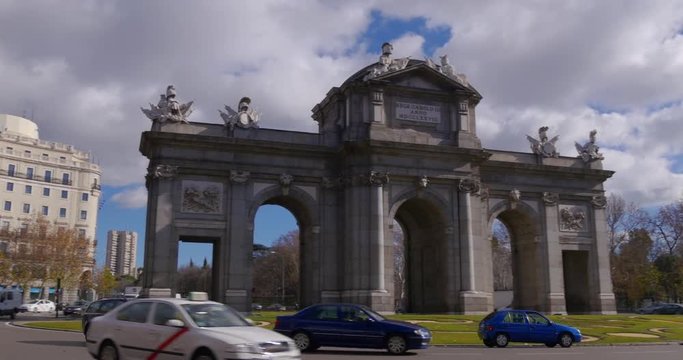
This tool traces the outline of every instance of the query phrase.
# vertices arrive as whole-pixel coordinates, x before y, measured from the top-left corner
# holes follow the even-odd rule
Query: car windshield
[[[222,327],[245,326],[250,326],[250,324],[238,313],[224,305],[220,304],[206,303],[201,304],[185,304],[181,305],[183,308],[190,316],[197,326],[202,327]]]
[[[33,300],[29,302],[27,303],[29,304],[35,304],[39,303],[40,300]]]
[[[369,308],[364,306],[360,307],[374,319],[380,321],[385,319],[383,316]]]

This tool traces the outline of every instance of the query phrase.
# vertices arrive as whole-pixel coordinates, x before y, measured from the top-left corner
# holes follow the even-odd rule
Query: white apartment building
[[[0,227],[15,229],[24,226],[37,213],[65,228],[76,228],[79,233],[90,240],[90,257],[84,264],[85,270],[92,269],[94,265],[96,239],[96,226],[99,200],[101,195],[100,179],[101,173],[99,165],[93,163],[89,153],[76,149],[71,145],[39,139],[38,126],[30,120],[17,116],[0,114]],[[7,245],[0,240],[0,251],[6,249]]]
[[[107,247],[105,264],[112,272],[115,275],[121,276],[126,275],[137,277],[136,268],[137,242],[138,236],[136,232],[132,231],[109,230],[107,234]]]

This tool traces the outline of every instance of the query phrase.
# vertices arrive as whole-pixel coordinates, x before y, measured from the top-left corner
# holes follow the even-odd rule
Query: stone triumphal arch
[[[242,98],[236,111],[229,107],[221,115],[225,124],[188,122],[191,104],[180,104],[171,85],[157,104],[143,110],[153,121],[152,130],[143,133],[139,150],[150,160],[146,184],[149,193],[144,268],[144,292],[147,296],[174,295],[179,241],[196,241],[213,243],[213,298],[245,311],[251,304],[253,227],[256,210],[263,204],[279,204],[293,213],[300,229],[301,305],[323,302],[349,302],[365,304],[379,311],[394,311],[392,226],[399,223],[406,239],[408,311],[416,312],[484,313],[493,310],[492,224],[497,218],[510,230],[515,291],[511,305],[555,313],[611,313],[616,310],[610,281],[603,183],[613,173],[602,169],[594,132],[585,146],[578,145],[579,157],[559,157],[554,147],[557,137],[549,139],[546,126],[539,129],[538,139],[528,136],[532,152],[522,153],[483,148],[476,132],[476,107],[482,97],[463,75],[455,73],[445,56],[439,62],[392,58],[390,45],[385,47],[379,61],[357,72],[338,87],[333,87],[312,111],[320,131],[309,133],[260,128],[249,98]]]

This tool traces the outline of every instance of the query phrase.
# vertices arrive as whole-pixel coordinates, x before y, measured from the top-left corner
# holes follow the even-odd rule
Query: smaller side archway
[[[254,197],[248,216],[250,223],[254,224],[256,213],[261,205],[278,205],[290,212],[294,217],[298,226],[299,234],[298,264],[299,264],[298,272],[299,284],[297,304],[301,306],[309,305],[320,301],[319,271],[314,271],[320,249],[318,238],[319,229],[315,224],[319,223],[314,199],[307,193],[295,187],[291,187],[285,193],[280,186],[273,186],[263,190]],[[250,239],[249,243],[253,246],[254,242],[253,225],[249,235]],[[249,270],[249,280],[253,285],[253,265]],[[250,294],[249,302],[253,301]]]
[[[537,213],[532,209],[524,204],[517,204],[510,206],[506,204],[497,208],[493,211],[489,221],[489,228],[491,232],[495,220],[500,221],[506,228],[510,237],[511,264],[513,283],[513,293],[511,306],[515,308],[543,310],[544,306],[543,301],[546,290],[545,277],[545,264],[543,260],[540,227]]]

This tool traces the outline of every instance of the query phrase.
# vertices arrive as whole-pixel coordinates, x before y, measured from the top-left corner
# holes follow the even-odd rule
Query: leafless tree
[[[498,291],[503,290],[513,290],[513,284],[512,262],[511,239],[508,230],[504,224],[498,220],[495,220],[493,225],[491,241],[493,264],[494,286],[494,290]]]
[[[394,299],[396,307],[399,308],[404,309],[406,305],[406,267],[405,244],[404,234],[400,225],[397,221],[394,220],[392,230],[393,245],[394,277]]]
[[[292,305],[299,302],[300,276],[299,241],[299,230],[297,229],[280,236],[270,248],[255,248],[253,255],[253,262],[254,276],[252,294],[254,300],[274,303],[288,302],[281,305]]]
[[[654,239],[657,252],[672,255],[676,254],[681,255],[683,250],[681,245],[683,237],[683,201],[677,201],[672,203],[662,206],[657,213],[651,220],[652,235]]]
[[[613,257],[624,242],[628,240],[628,234],[634,230],[639,228],[643,228],[649,221],[647,213],[636,204],[632,202],[627,203],[619,194],[610,193],[607,200],[606,215],[607,221],[610,253]]]

